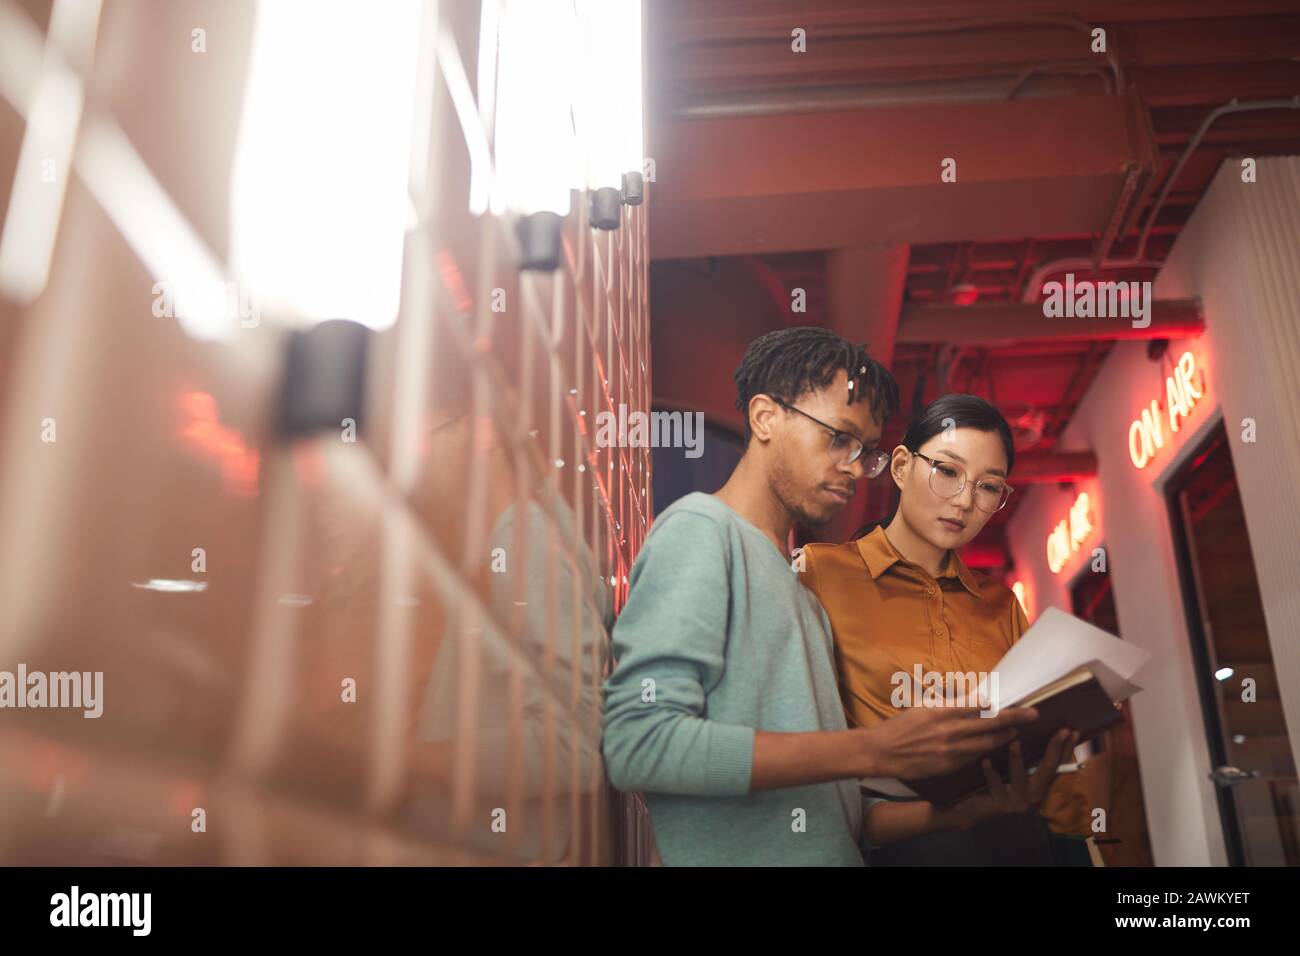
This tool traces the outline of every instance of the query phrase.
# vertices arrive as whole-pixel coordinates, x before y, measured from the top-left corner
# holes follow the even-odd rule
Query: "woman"
[[[1016,457],[1010,427],[994,406],[976,396],[953,394],[936,399],[911,425],[888,463],[901,497],[894,516],[844,545],[812,544],[804,548],[802,580],[819,597],[832,623],[841,694],[850,726],[872,726],[896,714],[902,706],[922,703],[915,681],[917,667],[927,675],[987,674],[1028,627],[1025,615],[1012,591],[988,576],[971,572],[957,554],[1005,503],[1012,490],[1007,481]],[[1065,730],[1052,742],[1039,771],[1027,775],[1013,746],[1011,779],[1002,781],[986,766],[989,790],[945,811],[919,800],[875,804],[863,825],[873,864],[1050,863],[1049,835],[1039,813],[1059,831],[1087,832],[1083,793],[1069,777],[1053,784],[1056,766],[1072,749],[1077,738]]]

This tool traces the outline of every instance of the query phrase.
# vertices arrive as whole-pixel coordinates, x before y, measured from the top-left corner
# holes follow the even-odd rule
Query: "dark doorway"
[[[1124,721],[1094,741],[1093,751],[1084,761],[1085,780],[1093,794],[1096,806],[1105,810],[1107,829],[1095,838],[1106,866],[1153,866],[1153,859],[1148,832],[1131,707],[1125,702],[1120,705]],[[1072,611],[1075,615],[1112,634],[1119,635],[1111,574],[1088,569],[1077,578],[1071,588]]]
[[[1168,496],[1185,607],[1229,861],[1233,865],[1297,865],[1300,861],[1297,831],[1300,820],[1300,794],[1245,519],[1227,433],[1221,423],[1170,483]]]

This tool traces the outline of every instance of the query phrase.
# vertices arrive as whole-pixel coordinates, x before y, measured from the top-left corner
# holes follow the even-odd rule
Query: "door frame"
[[[1228,764],[1228,758],[1214,675],[1200,594],[1199,574],[1193,556],[1193,549],[1178,496],[1194,471],[1198,459],[1221,439],[1231,460],[1231,446],[1224,421],[1220,419],[1165,480],[1162,487],[1171,527],[1179,587],[1210,759],[1211,769]],[[1232,787],[1222,787],[1214,783],[1228,866],[1246,866],[1244,843]]]

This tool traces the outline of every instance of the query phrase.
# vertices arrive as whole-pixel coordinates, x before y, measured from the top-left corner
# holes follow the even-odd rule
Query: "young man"
[[[644,791],[665,865],[863,865],[859,845],[864,807],[857,780],[864,776],[924,777],[950,770],[1012,739],[1015,725],[1036,718],[1033,710],[1008,710],[981,720],[977,708],[914,709],[868,729],[848,729],[837,688],[829,620],[792,571],[786,548],[793,523],[822,524],[852,498],[857,481],[880,474],[889,456],[876,448],[884,419],[897,406],[897,386],[887,371],[858,347],[825,329],[803,327],[769,333],[752,342],[735,374],[739,408],[746,417],[746,451],[730,478],[716,495],[691,493],[658,516],[632,570],[630,597],[612,632],[616,667],[605,686],[603,754],[611,781],[619,789]]]

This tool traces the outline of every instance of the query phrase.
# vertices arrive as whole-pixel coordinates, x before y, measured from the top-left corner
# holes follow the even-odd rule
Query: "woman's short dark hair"
[[[777,400],[792,403],[807,393],[827,387],[841,369],[845,371],[852,385],[848,401],[868,400],[874,417],[881,422],[897,410],[899,393],[897,384],[888,370],[868,354],[865,344],[853,344],[828,329],[816,327],[793,327],[766,333],[751,342],[733,376],[737,390],[737,406],[744,419],[744,438],[747,446],[751,433],[748,415],[749,402],[755,395],[765,394]]]
[[[991,403],[975,395],[953,393],[941,396],[924,408],[908,427],[900,443],[910,451],[917,452],[926,441],[950,428],[971,428],[984,432],[996,432],[1002,443],[1007,459],[1007,471],[1009,475],[1014,465],[1015,451],[1012,431],[1004,416]]]

